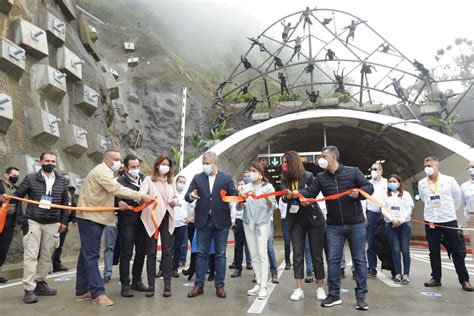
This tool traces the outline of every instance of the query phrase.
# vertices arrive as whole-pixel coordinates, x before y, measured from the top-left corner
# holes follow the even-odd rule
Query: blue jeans
[[[117,240],[118,232],[117,228],[114,226],[105,226],[104,231],[104,244],[105,242],[104,251],[104,277],[112,277],[113,261],[115,245]]]
[[[271,221],[270,224],[270,233],[267,245],[267,250],[269,259],[270,271],[273,272],[277,272],[278,266],[277,268],[277,263],[274,248],[274,239],[273,241],[274,233],[274,228],[273,221]]]
[[[281,227],[283,235],[284,240],[285,254],[285,261],[286,263],[290,263],[291,244],[290,235],[285,223],[285,219],[281,219]]]
[[[306,234],[304,248],[304,258],[305,256],[306,269],[307,273],[311,273],[313,272],[312,257],[310,251],[309,243],[309,239],[308,234]]]
[[[401,274],[402,270],[401,263],[401,252],[403,256],[403,275],[409,275],[410,269],[410,263],[411,263],[409,247],[411,235],[411,222],[406,222],[397,228],[393,228],[391,223],[386,223],[386,230],[389,241],[392,251],[392,257],[394,266],[395,274]]]
[[[378,220],[380,219],[381,213],[377,213],[369,211],[366,212],[368,224],[366,228],[367,240],[367,250],[368,270],[371,271],[376,272],[377,264],[377,257],[374,250],[374,244],[375,232]]]
[[[77,263],[76,282],[76,295],[82,295],[90,291],[93,299],[105,293],[104,284],[99,271],[100,245],[101,237],[105,226],[88,220],[77,218],[77,222],[80,238],[81,247]]]
[[[328,255],[328,282],[329,294],[336,296],[339,296],[340,288],[340,281],[341,271],[340,271],[342,256],[345,240],[347,239],[349,244],[353,265],[355,268],[356,286],[355,290],[356,298],[365,298],[366,293],[368,292],[367,279],[367,265],[365,251],[366,228],[363,222],[358,224],[342,225],[327,225],[326,236]]]
[[[203,287],[205,282],[206,273],[208,266],[210,244],[212,239],[214,239],[215,253],[215,264],[216,268],[215,283],[215,288],[224,287],[224,283],[226,270],[226,253],[228,234],[230,228],[217,229],[214,224],[211,216],[209,216],[204,228],[197,228],[197,235],[198,251],[196,263],[196,280],[195,285],[198,286]]]

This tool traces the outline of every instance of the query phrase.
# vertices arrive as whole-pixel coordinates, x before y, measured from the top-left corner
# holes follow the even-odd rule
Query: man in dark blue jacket
[[[216,278],[215,279],[216,295],[221,298],[225,298],[226,294],[224,289],[224,285],[226,265],[226,251],[228,234],[231,226],[231,219],[229,203],[223,202],[220,196],[220,191],[225,190],[230,196],[239,195],[233,180],[230,175],[219,170],[217,163],[218,159],[217,155],[213,152],[206,152],[203,156],[203,172],[195,175],[185,196],[186,201],[191,203],[196,199],[195,214],[195,218],[194,222],[197,229],[198,255],[196,263],[196,279],[195,286],[192,291],[188,293],[188,297],[194,297],[203,294],[204,281],[206,272],[208,265],[209,249],[212,238],[214,240],[215,250]]]
[[[327,209],[327,229],[326,234],[328,265],[328,282],[329,294],[320,306],[329,307],[341,304],[340,293],[340,266],[344,244],[347,238],[350,247],[355,273],[357,286],[355,290],[357,303],[356,308],[362,310],[369,309],[364,296],[368,293],[367,280],[367,265],[365,251],[366,230],[365,225],[365,220],[360,200],[365,199],[354,189],[349,195],[330,201],[326,201]],[[339,163],[339,152],[336,146],[328,146],[323,149],[318,165],[325,170],[317,175],[311,185],[298,192],[307,197],[316,197],[320,192],[325,196],[341,193],[349,189],[360,188],[369,194],[373,194],[373,187],[358,168],[344,166]],[[291,193],[297,194],[298,190]]]

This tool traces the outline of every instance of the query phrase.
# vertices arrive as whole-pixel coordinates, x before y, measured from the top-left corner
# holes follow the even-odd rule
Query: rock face
[[[170,146],[178,147],[181,121],[181,96],[183,86],[188,88],[188,104],[186,141],[190,139],[191,134],[209,134],[210,93],[201,86],[194,71],[171,52],[164,48],[152,33],[138,29],[130,29],[113,25],[93,24],[80,14],[80,21],[75,19],[74,1],[15,1],[8,15],[0,13],[0,37],[9,43],[14,41],[15,20],[24,19],[26,27],[42,25],[39,17],[48,13],[65,23],[65,40],[63,45],[48,38],[47,56],[25,54],[25,71],[19,73],[7,67],[0,68],[0,94],[7,96],[14,118],[0,130],[0,168],[15,166],[21,169],[22,176],[38,168],[36,160],[43,151],[54,151],[58,156],[58,172],[70,172],[81,179],[99,162],[104,151],[112,147],[120,149],[123,155],[134,153],[143,158],[145,172],[158,152],[171,155]],[[63,252],[65,257],[71,256],[76,257],[79,246],[76,230],[70,230]],[[22,254],[21,235],[15,237],[7,259],[9,263],[21,261]],[[61,98],[52,89],[40,89],[42,81],[53,87],[61,85]],[[58,64],[58,59],[64,51],[70,52],[75,59],[71,62],[62,58],[62,64]],[[85,33],[92,29],[97,36],[92,49]],[[135,50],[131,52],[123,50],[123,43],[133,39]],[[139,57],[139,63],[132,68],[126,61],[131,57]],[[73,76],[59,72],[63,67],[78,72]],[[27,37],[33,33],[26,30],[25,41],[34,40]],[[59,137],[38,138],[37,135],[54,135]],[[71,183],[79,188],[77,183]]]

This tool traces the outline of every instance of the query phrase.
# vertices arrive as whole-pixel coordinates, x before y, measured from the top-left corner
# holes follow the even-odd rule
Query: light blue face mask
[[[208,164],[203,164],[203,171],[206,175],[210,175],[210,174],[212,171],[212,165]]]
[[[398,190],[399,186],[399,183],[388,183],[387,187],[388,187],[389,190],[394,191]]]

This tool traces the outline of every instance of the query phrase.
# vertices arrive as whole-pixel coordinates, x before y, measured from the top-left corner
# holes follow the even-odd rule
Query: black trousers
[[[130,284],[130,263],[133,253],[135,247],[135,255],[132,270],[132,282],[136,282],[141,281],[146,252],[146,240],[148,237],[146,230],[140,218],[130,220],[124,219],[119,217],[118,222],[119,237],[121,246],[119,265],[120,277],[120,281],[122,285],[126,285]]]
[[[304,279],[304,248],[306,233],[309,237],[309,244],[315,276],[316,280],[323,280],[325,276],[323,258],[323,250],[325,243],[325,226],[315,227],[308,222],[305,218],[299,217],[292,227],[289,229],[293,251],[293,261],[294,279]]]
[[[441,281],[442,274],[441,267],[442,267],[440,250],[441,240],[441,236],[443,236],[451,253],[452,258],[459,281],[461,284],[466,281],[469,281],[469,275],[465,265],[465,259],[459,243],[457,230],[439,227],[431,228],[427,225],[425,225],[426,238],[427,238],[429,249],[430,262],[432,271],[431,275],[436,281]],[[451,227],[458,227],[457,219],[453,221],[442,223],[436,223],[440,225]]]
[[[234,253],[234,261],[235,269],[241,271],[242,271],[242,267],[244,251],[244,247],[246,246],[246,242],[244,230],[243,225],[243,221],[240,219],[236,219],[235,222],[236,227],[234,231],[235,244]]]
[[[159,227],[159,231],[161,240],[161,250],[162,248],[161,262],[160,266],[163,273],[163,279],[165,285],[171,285],[172,263],[173,249],[174,245],[173,236],[169,232],[169,212],[166,213]],[[155,247],[154,262],[149,262],[150,258],[147,252],[147,273],[149,268],[154,267],[153,280],[154,280],[156,273],[156,244]],[[154,236],[150,237],[154,240]]]
[[[172,265],[172,269],[174,270],[178,270],[181,256],[181,252],[184,236],[185,238],[185,233],[188,227],[185,225],[186,226],[175,227],[175,229],[173,233],[174,243],[174,249]]]
[[[0,235],[0,268],[4,264],[9,248],[13,238],[14,228],[15,215],[13,214],[8,214],[6,218],[4,229],[2,233]]]
[[[68,232],[69,225],[67,225],[66,228],[66,230],[60,234],[60,240],[59,247],[55,249],[53,253],[52,258],[53,269],[56,269],[60,267],[62,262],[61,263],[62,246],[63,248],[65,242],[66,236]]]

